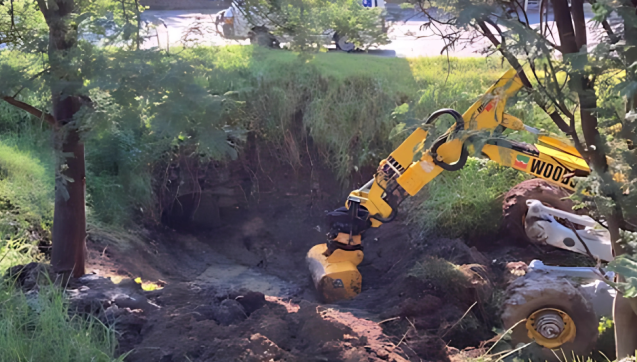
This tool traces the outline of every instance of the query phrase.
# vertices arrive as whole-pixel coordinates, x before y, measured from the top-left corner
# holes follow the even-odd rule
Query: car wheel
[[[274,35],[269,32],[267,28],[260,26],[262,27],[256,27],[251,31],[249,35],[250,43],[254,45],[262,46],[270,48],[280,48],[280,43]]]
[[[230,24],[223,24],[222,26],[223,36],[226,38],[230,39],[234,37],[234,27]]]
[[[348,40],[347,36],[343,36],[335,35],[335,39],[336,47],[337,49],[348,53],[354,51],[356,48],[355,44],[347,41]]]

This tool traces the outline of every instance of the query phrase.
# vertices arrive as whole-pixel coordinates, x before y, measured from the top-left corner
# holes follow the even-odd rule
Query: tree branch
[[[49,20],[49,10],[47,6],[46,0],[37,0],[38,8],[39,6],[40,10],[44,16],[45,19],[48,24]]]
[[[37,117],[46,121],[52,126],[57,126],[57,123],[54,117],[50,114],[42,111],[28,104],[18,100],[12,97],[6,96],[0,96],[0,98],[8,103],[29,113]]]
[[[570,9],[575,32],[575,37],[578,50],[582,50],[582,47],[586,46],[587,44],[586,22],[584,12],[584,0],[571,0],[571,4]]]
[[[612,29],[607,19],[604,19],[601,23],[601,24],[603,28],[606,32],[609,37],[611,44],[615,44],[619,42],[620,38]],[[595,0],[589,0],[589,1],[592,5],[597,3],[597,1]]]

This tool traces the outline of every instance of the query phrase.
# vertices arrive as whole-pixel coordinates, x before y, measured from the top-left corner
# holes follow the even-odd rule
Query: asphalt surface
[[[451,49],[447,48],[445,42],[431,30],[423,27],[427,19],[423,14],[416,11],[403,9],[393,4],[388,4],[387,10],[392,23],[389,35],[391,43],[369,51],[370,54],[391,57],[411,57],[445,55],[459,57],[482,56],[481,50],[486,48],[489,42],[485,39],[472,39],[471,34],[465,34],[466,41],[461,45]],[[227,45],[232,44],[249,44],[249,40],[229,40],[224,38],[216,31],[214,22],[216,13],[225,9],[208,9],[206,10],[195,10],[145,11],[142,16],[149,36],[144,44],[146,48],[157,47],[166,48],[178,46],[182,44]],[[529,22],[534,26],[539,26],[539,13],[529,10]],[[589,39],[596,39],[599,29],[593,23],[589,21]],[[441,27],[438,31],[447,32],[453,29]],[[554,26],[552,16],[547,24]],[[592,18],[592,13],[587,11],[587,19]]]

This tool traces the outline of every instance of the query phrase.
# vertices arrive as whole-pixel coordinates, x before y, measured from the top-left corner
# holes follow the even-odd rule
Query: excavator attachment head
[[[338,248],[332,251],[328,249],[328,244],[317,244],[308,253],[306,259],[315,286],[321,297],[325,303],[330,303],[346,299],[351,299],[360,293],[362,278],[357,266],[363,261],[363,250],[344,250]]]

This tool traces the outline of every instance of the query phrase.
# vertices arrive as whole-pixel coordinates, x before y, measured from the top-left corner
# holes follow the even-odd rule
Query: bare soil
[[[506,239],[454,240],[428,236],[399,220],[368,232],[364,240],[365,258],[359,269],[363,276],[362,293],[354,299],[329,305],[321,303],[313,287],[305,262],[305,255],[312,246],[325,241],[324,213],[341,205],[347,192],[336,184],[332,175],[324,170],[297,170],[282,166],[270,173],[255,172],[252,187],[253,192],[243,187],[245,201],[225,202],[216,218],[215,229],[172,224],[179,231],[160,226],[123,232],[91,230],[89,240],[89,274],[71,285],[69,293],[74,307],[81,312],[97,314],[118,329],[121,353],[131,352],[125,360],[133,362],[268,361],[455,361],[485,353],[484,342],[495,336],[491,330],[499,324],[497,305],[499,292],[507,282],[524,272],[525,263],[538,256],[538,250],[530,246],[509,245]],[[443,280],[437,275],[415,275],[413,271],[425,257],[439,258],[461,266],[454,272],[459,281]],[[134,278],[162,288],[145,292]]]

